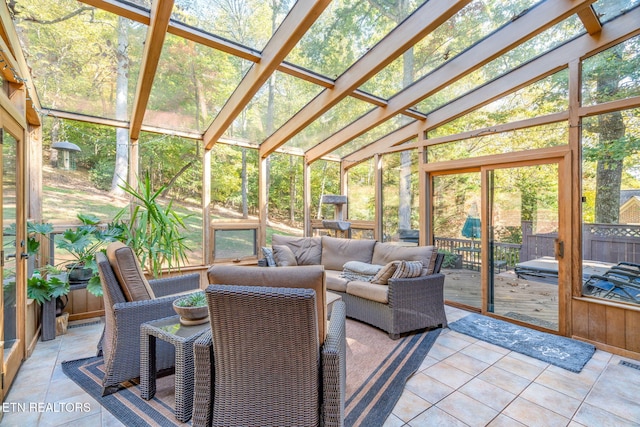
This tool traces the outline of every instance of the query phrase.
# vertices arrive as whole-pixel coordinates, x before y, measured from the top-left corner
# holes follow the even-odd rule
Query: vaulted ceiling
[[[42,114],[127,128],[131,139],[136,141],[142,132],[165,133],[200,140],[208,150],[220,142],[242,143],[257,147],[263,157],[279,149],[305,156],[309,163],[326,156],[357,162],[395,146],[414,147],[422,134],[561,69],[573,58],[582,58],[640,30],[639,0],[430,0],[426,1],[344,0],[274,0],[270,2],[231,0],[65,0],[52,7],[42,4],[53,0],[14,0],[9,3],[33,72],[33,84]],[[118,78],[123,66],[118,52],[128,54],[126,93],[117,94]],[[116,106],[118,96],[126,96],[126,114]],[[56,49],[56,33],[60,39]]]

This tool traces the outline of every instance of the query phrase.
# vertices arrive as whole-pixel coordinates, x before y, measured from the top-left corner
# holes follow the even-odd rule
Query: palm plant
[[[128,183],[120,187],[133,198],[133,208],[125,207],[115,216],[115,221],[121,221],[125,226],[125,237],[124,242],[134,250],[142,266],[154,277],[159,277],[163,268],[174,269],[187,263],[187,254],[188,248],[182,235],[182,231],[186,229],[184,220],[188,217],[179,215],[173,208],[173,203],[169,202],[166,206],[162,206],[159,199],[168,186],[163,185],[157,191],[152,189],[151,178],[147,172],[137,190]],[[130,217],[127,223],[123,220],[130,211]]]

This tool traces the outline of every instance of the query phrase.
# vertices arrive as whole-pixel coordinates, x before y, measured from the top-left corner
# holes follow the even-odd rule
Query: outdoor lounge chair
[[[640,304],[640,272],[637,264],[622,262],[612,267],[602,275],[594,274],[583,284],[583,294],[602,298],[617,299]]]
[[[198,273],[147,281],[132,249],[119,242],[113,242],[107,248],[107,255],[100,252],[95,255],[103,290],[105,313],[105,326],[98,353],[103,353],[105,372],[103,380],[103,396],[117,391],[120,383],[140,376],[140,327],[142,323],[153,320],[175,315],[172,304],[182,293],[199,289],[200,277]],[[172,367],[174,362],[174,346],[160,341],[157,345],[157,366],[159,370]]]
[[[346,365],[345,304],[341,301],[334,302],[328,327],[326,319],[326,304],[317,299],[324,288],[324,272],[321,266],[308,266],[292,271],[295,278],[305,277],[304,281],[283,279],[286,267],[274,271],[274,278],[264,286],[212,284],[206,290],[212,328],[194,343],[195,373],[195,386],[193,426],[343,426],[344,420]],[[326,327],[326,333],[319,333],[321,324]]]

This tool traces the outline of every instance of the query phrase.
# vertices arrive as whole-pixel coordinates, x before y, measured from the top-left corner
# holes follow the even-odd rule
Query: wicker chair
[[[173,301],[180,296],[176,294],[199,289],[201,276],[197,273],[155,280],[141,281],[150,293],[145,300],[144,289],[140,292],[132,291],[132,287],[122,286],[118,277],[127,277],[134,282],[136,275],[140,276],[142,271],[131,249],[117,242],[110,244],[107,250],[108,255],[117,252],[118,256],[114,257],[99,253],[95,254],[102,286],[105,310],[105,325],[98,352],[104,356],[105,370],[103,381],[103,396],[117,391],[120,383],[140,376],[140,327],[142,323],[153,320],[175,315],[172,306]],[[157,369],[164,369],[172,367],[174,362],[174,347],[167,343],[159,342],[157,346]]]
[[[206,291],[209,307],[212,331],[201,336],[194,344],[195,372],[195,386],[193,426],[342,426],[344,422],[344,409],[346,370],[345,304],[339,300],[334,303],[325,341],[320,345],[318,335],[318,317],[316,309],[316,293],[313,289],[222,285],[210,285]]]

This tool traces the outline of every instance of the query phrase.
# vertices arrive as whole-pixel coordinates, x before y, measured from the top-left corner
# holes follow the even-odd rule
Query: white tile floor
[[[629,360],[598,350],[579,375],[537,360],[446,329],[439,337],[417,373],[408,381],[403,394],[384,426],[510,426],[594,426],[640,426],[640,370],[619,364],[622,359],[640,366],[639,361]],[[61,372],[60,361],[92,356],[102,328],[101,323],[68,329],[68,333],[51,341],[38,343],[34,354],[24,363],[13,386],[5,400],[5,406],[31,402],[55,404],[46,412],[6,412],[0,424],[4,426],[118,426],[122,424]],[[465,311],[447,307],[448,320],[452,322],[469,314]],[[80,410],[68,412],[58,410],[67,404],[86,403]]]

